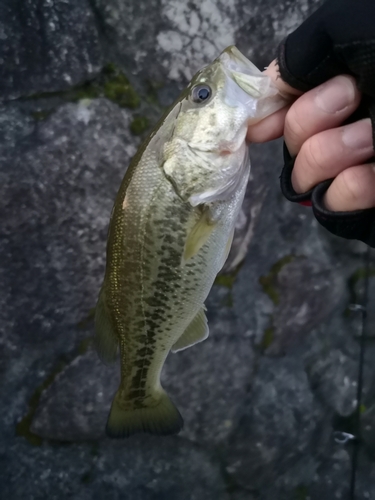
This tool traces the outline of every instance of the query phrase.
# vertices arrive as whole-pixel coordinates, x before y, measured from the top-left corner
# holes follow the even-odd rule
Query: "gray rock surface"
[[[143,78],[152,79],[164,84],[166,79],[177,82],[187,82],[196,71],[216,57],[218,53],[229,45],[237,44],[260,66],[267,64],[277,44],[320,4],[322,0],[302,0],[298,2],[270,0],[266,3],[261,0],[246,1],[242,0],[217,0],[192,1],[166,0],[133,3],[116,0],[93,0],[98,16],[102,23],[104,35],[110,50],[122,65]]]
[[[309,209],[286,202],[279,191],[278,177],[282,160],[281,141],[251,146],[252,175],[225,275],[218,279],[207,301],[210,337],[203,343],[168,358],[162,382],[184,416],[185,428],[178,437],[158,438],[138,435],[123,441],[108,440],[103,433],[110,402],[118,380],[118,367],[104,367],[86,342],[93,332],[92,312],[103,275],[108,219],[119,183],[140,141],[128,128],[137,114],[145,114],[152,122],[171,101],[193,72],[234,41],[259,66],[269,63],[279,41],[322,2],[318,1],[234,0],[229,2],[160,0],[148,2],[109,0],[52,0],[17,2],[7,0],[0,5],[0,75],[2,104],[0,108],[0,353],[0,494],[5,498],[56,499],[207,500],[330,500],[349,496],[353,440],[341,445],[335,437],[339,431],[359,435],[354,418],[363,314],[351,304],[363,304],[366,278],[369,282],[369,304],[366,329],[363,388],[356,493],[358,499],[369,499],[375,490],[374,459],[375,347],[373,341],[375,288],[372,273],[364,273],[364,245],[335,238],[318,226]],[[92,95],[90,84],[74,94],[61,92],[94,77],[107,62],[115,62],[131,82],[139,95],[140,107],[131,111],[103,98],[76,100]],[[375,268],[375,253],[371,251],[371,267]]]
[[[345,416],[349,416],[355,411],[357,399],[357,387],[358,365],[358,361],[349,357],[341,350],[337,349],[332,349],[325,354],[321,353],[312,361],[310,361],[310,368],[308,371],[309,381],[314,391],[327,406],[332,408],[338,415]]]
[[[332,311],[340,300],[343,292],[343,280],[329,269],[325,267],[323,263],[316,260],[291,256],[292,262],[284,264],[276,276],[269,278],[270,286],[274,286],[274,294],[273,299],[276,304],[273,316],[274,333],[272,345],[266,349],[266,354],[281,354],[285,349],[286,345],[302,335],[306,335],[311,329],[323,321]],[[299,290],[298,295],[295,290]]]
[[[95,306],[97,292],[104,268],[105,235],[114,196],[130,158],[135,152],[136,141],[132,138],[128,129],[129,115],[106,99],[63,106],[45,121],[31,124],[28,117],[15,113],[8,117],[10,129],[20,136],[2,157],[1,172],[3,180],[0,187],[2,208],[1,213],[4,299],[7,305],[4,312],[9,318],[18,318],[12,330],[12,339],[22,338],[23,345],[47,340],[55,342],[61,325],[76,324]],[[17,315],[18,310],[24,310],[22,317]],[[64,343],[74,340],[65,338]]]
[[[118,366],[112,367],[103,366],[95,351],[89,350],[88,352],[74,359],[55,379],[42,395],[31,426],[31,431],[43,438],[61,441],[78,441],[93,440],[105,437],[105,427],[112,399],[119,385],[120,377]],[[81,374],[85,374],[84,379]]]
[[[0,456],[2,475],[8,475],[7,482],[2,481],[2,494],[3,498],[58,499],[69,498],[89,500],[121,500],[152,500],[172,498],[187,500],[199,500],[203,498],[228,500],[227,486],[221,474],[219,461],[194,444],[177,437],[168,437],[163,440],[162,447],[159,439],[148,436],[140,436],[131,439],[128,443],[105,441],[97,445],[87,445],[55,446],[51,449],[44,447],[27,449],[19,444],[13,446],[8,460]]]
[[[328,435],[321,432],[322,410],[309,389],[309,383],[302,364],[291,358],[277,361],[265,358],[260,361],[257,373],[238,429],[230,437],[227,453],[227,470],[242,486],[262,491],[262,498],[272,498],[276,491],[281,494],[283,490],[292,491],[302,483],[309,483],[319,463],[312,453],[324,445]]]
[[[54,92],[64,90],[93,77],[100,71],[102,63],[102,53],[95,17],[87,0],[28,0],[24,2],[9,0],[2,0],[0,7],[0,99],[11,99],[44,92]]]
[[[371,455],[371,456],[375,457],[375,405],[373,405],[369,408],[366,408],[362,415],[361,424],[361,435],[364,442],[367,450]]]

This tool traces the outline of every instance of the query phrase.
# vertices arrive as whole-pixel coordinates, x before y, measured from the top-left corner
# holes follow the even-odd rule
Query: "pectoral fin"
[[[198,253],[198,252],[202,247],[208,240],[217,223],[211,221],[209,215],[209,209],[207,209],[202,212],[202,214],[200,218],[191,231],[188,235],[185,245],[184,253],[183,257],[184,261],[188,260]]]
[[[208,337],[209,331],[207,319],[205,315],[204,309],[202,308],[181,336],[173,346],[171,350],[174,353],[187,348],[206,339]]]
[[[95,311],[95,346],[101,360],[107,364],[113,363],[116,359],[118,350],[118,342],[105,300],[105,294],[101,291]]]
[[[229,255],[233,240],[234,234],[234,229],[233,229],[228,239],[225,250],[224,256],[221,267],[222,269]]]

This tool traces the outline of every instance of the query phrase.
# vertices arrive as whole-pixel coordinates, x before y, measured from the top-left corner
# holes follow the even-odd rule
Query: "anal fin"
[[[118,344],[118,339],[115,332],[105,300],[105,294],[101,290],[95,311],[95,339],[94,341],[96,349],[101,360],[107,364],[115,362],[117,355],[119,345]]]
[[[209,335],[209,331],[207,319],[203,307],[195,317],[178,340],[175,343],[172,347],[171,351],[174,353],[187,348],[206,339]]]

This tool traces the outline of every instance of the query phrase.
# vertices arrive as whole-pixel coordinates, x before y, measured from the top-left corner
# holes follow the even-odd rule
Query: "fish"
[[[177,352],[203,341],[208,337],[209,331],[204,302],[229,253],[236,221],[245,193],[250,171],[250,165],[246,140],[247,127],[284,106],[285,101],[271,81],[234,46],[229,46],[210,64],[198,71],[143,143],[130,163],[116,197],[109,224],[105,274],[95,311],[95,344],[100,358],[106,363],[114,363],[120,353],[121,378],[119,387],[114,397],[106,426],[107,435],[116,438],[126,437],[139,432],[163,435],[179,433],[183,426],[183,417],[161,385],[160,376],[168,352]]]

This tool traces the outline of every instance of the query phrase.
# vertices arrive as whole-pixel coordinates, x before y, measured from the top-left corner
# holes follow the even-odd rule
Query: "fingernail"
[[[335,113],[342,110],[354,101],[355,96],[355,92],[352,81],[348,78],[344,76],[338,76],[320,87],[314,101],[318,107],[327,113]]]
[[[370,119],[365,119],[352,124],[348,125],[343,128],[342,139],[343,143],[349,148],[358,150],[361,149],[367,149],[372,150],[373,146],[372,137],[372,130],[371,123]]]

